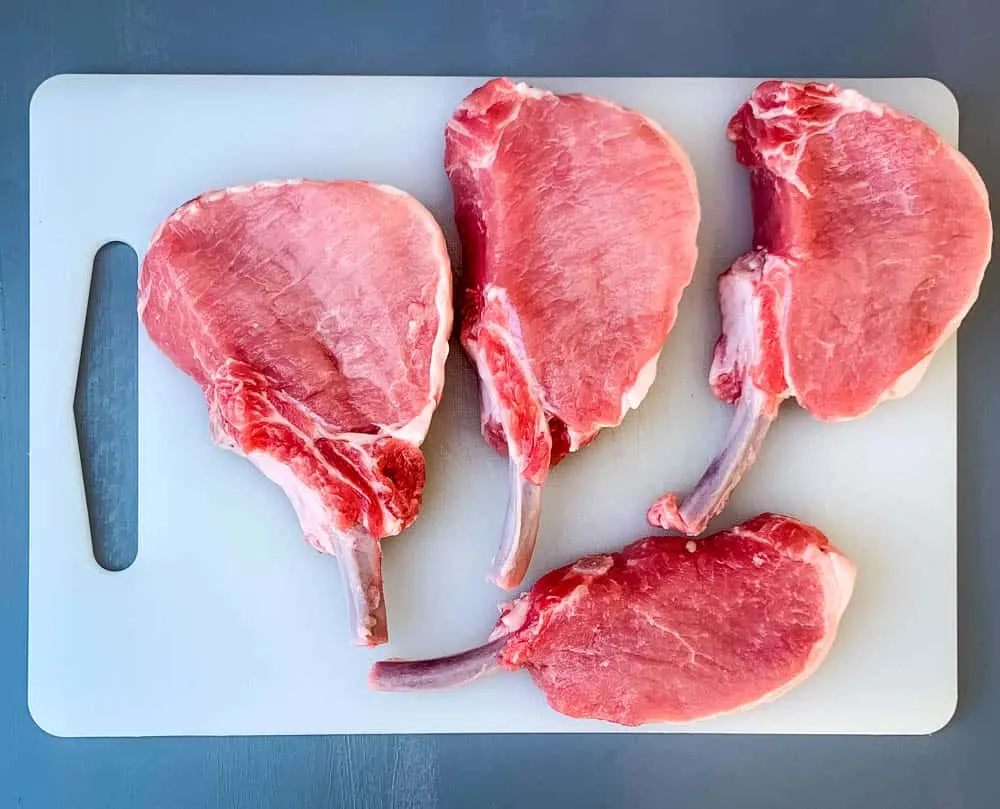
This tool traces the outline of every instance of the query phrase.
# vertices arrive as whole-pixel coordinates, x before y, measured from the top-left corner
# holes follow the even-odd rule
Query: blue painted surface
[[[27,497],[27,110],[31,91],[47,76],[62,72],[144,72],[597,75],[931,75],[953,88],[962,108],[962,146],[1000,197],[1000,54],[1000,5],[991,0],[914,0],[904,3],[708,0],[543,0],[508,2],[481,0],[320,0],[274,3],[263,0],[1,0],[0,5],[0,807],[358,807],[512,807],[558,803],[581,807],[825,807],[996,808],[1000,803],[996,764],[1000,740],[1000,508],[1000,382],[995,354],[1000,341],[1000,276],[991,273],[960,337],[960,704],[953,724],[932,738],[628,737],[355,737],[222,739],[66,740],[50,738],[34,727],[26,709]]]

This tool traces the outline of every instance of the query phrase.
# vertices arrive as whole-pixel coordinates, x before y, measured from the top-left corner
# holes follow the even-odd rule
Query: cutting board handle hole
[[[94,558],[107,571],[124,571],[134,562],[138,551],[138,321],[136,310],[138,259],[133,247],[119,241],[105,243],[94,256],[74,402],[74,411]]]

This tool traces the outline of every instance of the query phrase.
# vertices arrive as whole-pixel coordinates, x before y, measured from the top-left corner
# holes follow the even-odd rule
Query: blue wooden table
[[[239,0],[0,0],[0,809],[155,807],[510,807],[566,801],[566,806],[799,808],[888,807],[960,809],[1000,807],[1000,455],[1000,275],[988,273],[981,300],[960,332],[960,360],[960,700],[956,718],[933,738],[632,736],[492,737],[371,737],[97,740],[64,740],[48,737],[34,726],[26,708],[28,237],[27,110],[32,90],[47,76],[62,72],[144,72],[597,75],[931,75],[952,87],[961,105],[962,148],[978,166],[994,196],[1000,198],[1000,5],[994,0],[925,0],[813,2],[809,0],[619,0],[312,0],[308,2]]]

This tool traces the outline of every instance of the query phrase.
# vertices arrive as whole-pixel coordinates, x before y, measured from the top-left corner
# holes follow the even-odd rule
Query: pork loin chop
[[[830,422],[860,417],[885,400],[905,395],[917,385],[936,350],[954,333],[976,299],[991,250],[992,228],[985,185],[971,164],[927,125],[901,112],[834,85],[771,81],[761,84],[730,121],[728,131],[739,162],[750,170],[755,248],[737,261],[718,281],[723,325],[709,377],[715,396],[737,406],[725,446],[681,505],[670,493],[649,509],[649,523],[698,536],[726,504],[731,492],[753,462],[782,400],[792,397],[815,418]]]
[[[420,661],[389,660],[374,664],[369,685],[380,690],[424,690],[463,684],[499,668],[527,670],[555,710],[572,717],[599,719],[630,726],[654,722],[685,722],[748,708],[775,699],[809,677],[826,658],[852,592],[856,567],[817,530],[791,517],[765,514],[697,543],[683,538],[646,538],[614,554],[594,554],[544,576],[525,594],[501,607],[501,617],[486,645],[453,657]]]
[[[441,394],[452,318],[450,265],[442,232],[429,212],[413,198],[393,188],[360,182],[287,181],[209,192],[178,208],[158,229],[144,259],[139,280],[138,312],[153,342],[203,389],[208,402],[211,433],[217,443],[245,456],[284,490],[294,506],[308,542],[319,551],[338,555],[351,608],[356,643],[373,646],[387,639],[379,541],[404,529],[418,514],[425,474],[420,447]]]
[[[694,173],[684,152],[656,122],[604,100],[578,95],[561,96],[497,78],[470,94],[458,108],[447,128],[445,165],[454,193],[456,220],[464,250],[463,344],[480,375],[483,435],[498,451],[509,456],[511,488],[507,518],[491,578],[504,589],[518,586],[528,568],[538,529],[542,486],[551,467],[593,439],[602,427],[615,427],[645,396],[655,376],[657,359],[675,319],[679,298],[690,281],[696,258],[696,233],[700,216]]]

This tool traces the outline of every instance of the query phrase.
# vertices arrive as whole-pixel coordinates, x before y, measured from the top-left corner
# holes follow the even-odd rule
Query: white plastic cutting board
[[[525,673],[499,674],[464,689],[423,695],[371,693],[365,687],[371,661],[386,656],[425,656],[456,651],[486,638],[502,594],[484,581],[506,508],[506,465],[479,438],[475,377],[453,346],[444,398],[425,445],[428,480],[421,517],[406,534],[387,543],[384,567],[392,643],[371,652],[350,647],[336,561],[309,550],[281,493],[246,462],[211,445],[201,391],[140,335],[140,540],[137,560],[123,573],[104,572],[93,559],[71,407],[93,255],[107,240],[125,240],[141,255],[156,224],[177,205],[204,190],[272,177],[363,178],[399,186],[428,204],[454,240],[448,187],[442,170],[443,128],[452,110],[479,78],[58,76],[42,85],[31,104],[30,584],[29,707],[41,728],[58,735],[109,735],[506,731],[610,731],[611,725],[565,718],[550,710]],[[651,731],[926,733],[948,722],[956,702],[956,362],[954,340],[940,351],[918,391],[854,423],[823,426],[788,403],[755,466],[716,528],[768,509],[793,513],[821,527],[860,566],[856,592],[831,655],[813,679],[777,702],[746,713],[679,728],[649,727]],[[747,181],[723,135],[727,119],[757,82],[749,79],[533,79],[542,87],[602,95],[644,112],[666,125],[688,152],[696,169],[704,214],[697,270],[645,404],[622,425],[558,467],[546,487],[542,531],[530,577],[588,552],[610,549],[647,534],[644,509],[663,490],[691,485],[723,438],[730,410],[710,397],[706,369],[718,327],[714,277],[750,244]],[[957,106],[946,87],[925,78],[844,81],[925,120],[952,142],[957,140]]]

